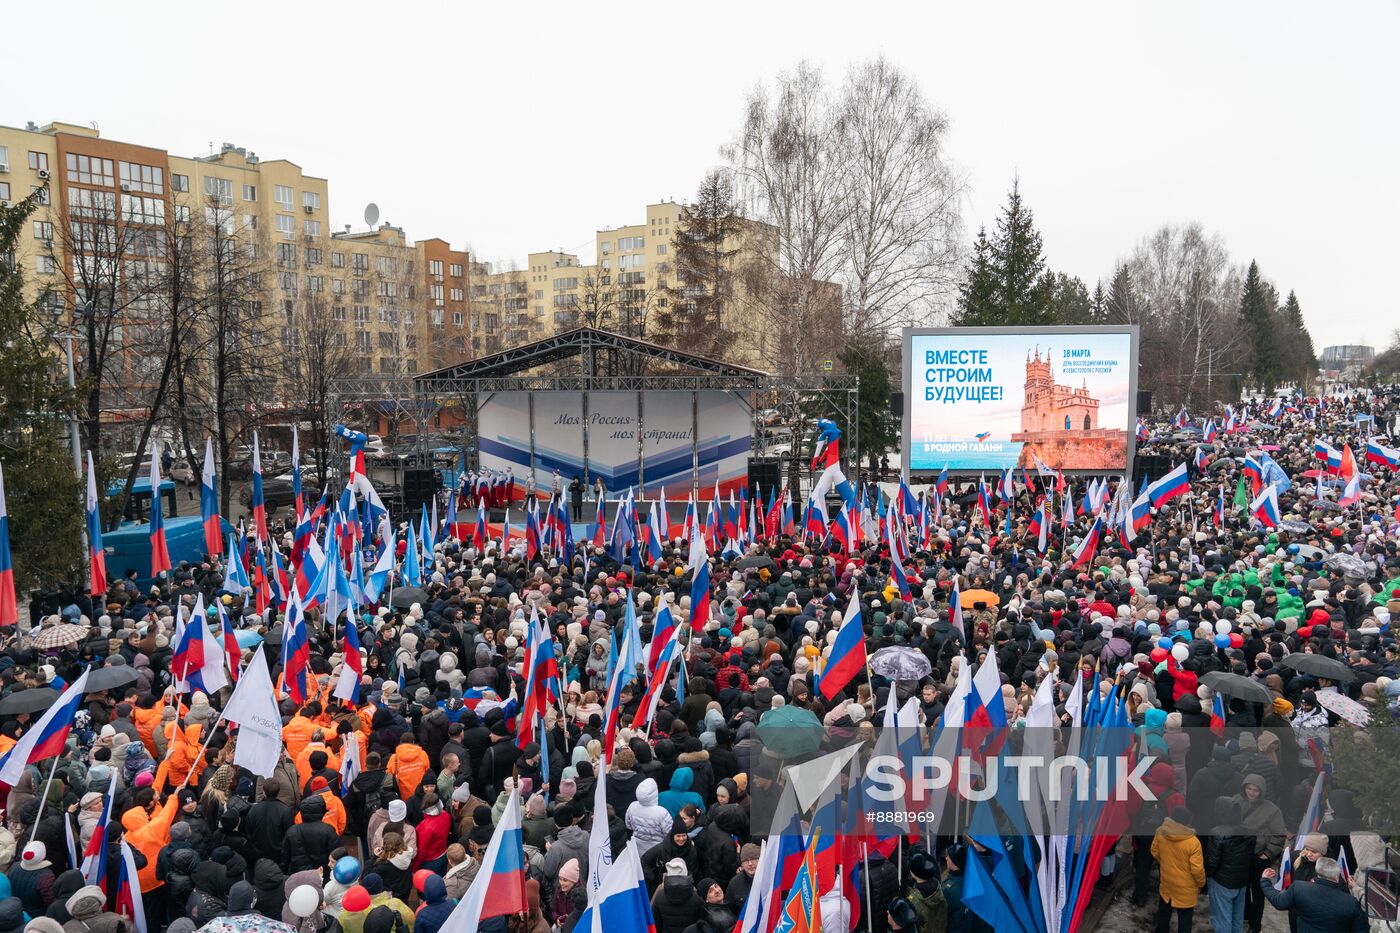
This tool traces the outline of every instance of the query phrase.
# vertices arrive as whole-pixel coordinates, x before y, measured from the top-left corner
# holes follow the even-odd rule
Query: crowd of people
[[[1009,726],[1016,729],[1043,678],[1054,676],[1062,719],[1075,682],[1126,691],[1140,752],[1158,756],[1146,779],[1157,795],[1104,864],[1133,877],[1131,899],[1155,911],[1158,928],[1188,930],[1205,889],[1214,931],[1258,931],[1270,902],[1302,930],[1365,930],[1365,916],[1347,885],[1378,855],[1357,841],[1365,823],[1348,776],[1328,785],[1315,832],[1293,836],[1308,811],[1328,729],[1361,729],[1336,713],[1329,694],[1343,694],[1381,721],[1400,715],[1400,675],[1390,619],[1400,613],[1400,472],[1373,467],[1357,504],[1337,507],[1340,486],[1315,473],[1314,440],[1365,447],[1358,414],[1393,423],[1400,393],[1362,389],[1337,398],[1302,400],[1209,447],[1186,495],[1161,508],[1131,547],[1106,536],[1091,560],[1072,566],[1088,517],[1055,531],[1044,554],[1029,526],[1041,496],[1056,496],[1054,477],[1033,477],[987,522],[974,492],[951,490],[907,564],[911,596],[900,596],[884,536],[847,548],[794,531],[749,543],[738,558],[710,550],[710,618],[692,620],[687,541],[665,542],[659,560],[619,561],[583,542],[568,559],[493,542],[482,551],[450,538],[436,545],[423,599],[402,608],[360,607],[350,615],[365,657],[358,705],[332,695],[344,660],[342,628],[308,612],[312,695],[304,704],[281,699],[285,755],[270,778],[233,765],[237,732],[218,716],[229,694],[177,693],[170,668],[176,619],[202,599],[268,638],[260,647],[276,671],[280,614],[257,615],[248,592],[227,592],[220,562],[183,566],[150,587],[120,577],[102,600],[77,600],[57,618],[6,636],[0,649],[0,697],[72,681],[85,666],[131,668],[131,683],[87,695],[61,757],[30,765],[7,795],[0,851],[0,933],[126,933],[117,894],[123,839],[134,856],[146,932],[438,933],[472,883],[512,792],[522,796],[528,912],[483,922],[481,930],[572,933],[587,904],[589,830],[604,820],[616,854],[631,840],[641,852],[657,933],[731,933],[743,911],[768,827],[751,822],[752,780],[782,778],[757,729],[784,705],[807,710],[834,732],[867,736],[888,701],[917,695],[927,724],[939,721],[962,666],[995,658]],[[909,838],[862,866],[859,930],[967,933],[991,928],[963,899],[965,871],[980,849],[965,838]],[[603,749],[612,644],[631,600],[646,641],[662,601],[689,627],[684,685],[665,684],[649,729],[627,728],[644,696],[640,680],[623,690],[615,750]],[[925,654],[933,673],[913,684],[860,673],[834,700],[814,686],[852,596],[861,603],[867,650],[903,645]],[[562,695],[546,709],[533,741],[518,743],[508,698],[524,694],[527,627],[537,611],[557,646]],[[1275,528],[1232,505],[1215,521],[1221,487],[1231,496],[1243,466],[1229,446],[1278,445],[1272,458],[1290,479]],[[1203,680],[1213,671],[1235,673],[1267,690],[1268,702],[1224,697],[1229,740],[1211,736],[1215,695]],[[1192,463],[1200,443],[1162,422],[1142,449]],[[1329,681],[1284,663],[1300,652],[1340,660],[1351,677]],[[825,929],[847,933],[853,914],[840,890],[822,892]],[[80,862],[110,808],[102,886]],[[55,623],[87,626],[85,641],[46,650],[34,640]],[[0,752],[7,751],[42,712],[0,716]],[[959,629],[949,603],[954,590],[990,593],[967,606]],[[1273,886],[1285,847],[1297,849],[1289,888]],[[274,523],[272,542],[290,558],[292,532]],[[595,808],[594,786],[606,771],[606,810]]]

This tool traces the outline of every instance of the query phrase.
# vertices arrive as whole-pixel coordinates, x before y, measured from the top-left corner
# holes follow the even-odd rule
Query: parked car
[[[269,510],[292,506],[295,500],[292,488],[291,478],[287,476],[278,476],[263,479],[263,495],[265,507]],[[242,487],[238,494],[240,503],[246,508],[251,508],[252,486],[251,482]]]
[[[201,479],[201,472],[192,467],[188,461],[181,459],[175,461],[168,472],[168,477],[177,482],[192,486],[198,485]]]

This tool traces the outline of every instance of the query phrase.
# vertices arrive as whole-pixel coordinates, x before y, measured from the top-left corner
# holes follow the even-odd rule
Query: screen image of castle
[[[1049,352],[1043,359],[1038,346],[1033,356],[1027,355],[1020,431],[1011,435],[1011,441],[1022,443],[1017,467],[1034,469],[1036,457],[1049,466],[1059,469],[1086,470],[1124,470],[1127,466],[1128,433],[1126,429],[1100,428],[1098,420],[1100,402],[1084,385],[1078,388],[1056,383]]]

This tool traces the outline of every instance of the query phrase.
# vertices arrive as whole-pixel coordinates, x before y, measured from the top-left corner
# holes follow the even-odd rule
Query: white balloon
[[[307,918],[313,915],[319,907],[321,902],[321,897],[314,887],[307,885],[301,885],[292,891],[288,899],[288,905],[292,913],[299,918]]]
[[[1189,650],[1186,645],[1178,643],[1171,650],[1172,656],[1176,659],[1178,663],[1184,662],[1189,656]]]
[[[1216,621],[1215,628],[1215,634],[1229,634],[1231,630],[1231,624],[1225,620]]]

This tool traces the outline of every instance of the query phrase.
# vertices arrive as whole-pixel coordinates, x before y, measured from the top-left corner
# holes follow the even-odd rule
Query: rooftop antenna
[[[380,215],[379,208],[374,202],[370,202],[364,209],[364,219],[367,225],[372,230],[379,219]]]

